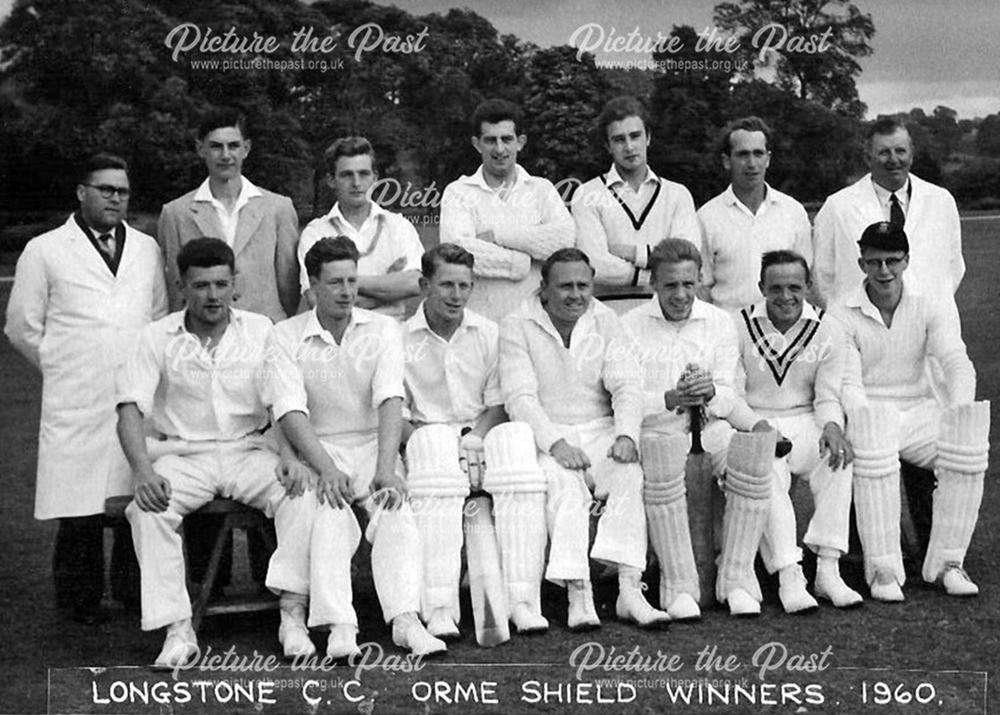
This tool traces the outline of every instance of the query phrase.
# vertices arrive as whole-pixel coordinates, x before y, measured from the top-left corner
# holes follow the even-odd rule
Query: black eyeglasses
[[[863,260],[866,267],[871,270],[879,270],[883,264],[890,270],[894,270],[902,264],[906,257],[890,257],[892,258],[880,259],[876,259],[872,258]]]
[[[102,198],[107,199],[111,199],[116,194],[123,200],[127,200],[130,196],[130,188],[124,188],[108,185],[88,185],[87,186],[96,189]]]

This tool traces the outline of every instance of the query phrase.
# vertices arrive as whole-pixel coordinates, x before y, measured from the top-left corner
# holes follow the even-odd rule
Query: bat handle
[[[701,441],[702,427],[702,409],[699,405],[689,408],[690,421],[691,443],[690,454],[704,454],[705,452]]]

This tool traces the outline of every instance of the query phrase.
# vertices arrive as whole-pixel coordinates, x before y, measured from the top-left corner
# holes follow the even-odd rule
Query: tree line
[[[255,183],[291,196],[303,214],[318,214],[332,203],[319,160],[323,150],[336,136],[367,135],[377,150],[380,173],[420,187],[438,186],[475,169],[478,159],[469,144],[468,116],[484,97],[505,97],[523,106],[528,145],[520,158],[528,170],[554,180],[586,179],[607,168],[609,159],[593,129],[602,103],[624,92],[643,98],[652,113],[650,163],[660,174],[687,184],[699,203],[719,192],[726,182],[718,155],[717,132],[728,119],[752,113],[763,117],[777,130],[769,181],[805,202],[819,201],[864,171],[860,147],[865,109],[857,95],[858,59],[871,53],[872,18],[845,0],[744,0],[716,5],[713,20],[719,31],[745,41],[738,52],[696,50],[698,35],[691,26],[674,26],[670,33],[682,51],[653,54],[653,60],[730,60],[743,69],[678,69],[618,70],[599,67],[592,56],[568,45],[544,48],[497,31],[488,20],[464,8],[422,15],[361,0],[250,0],[246,2],[177,0],[19,0],[0,28],[0,190],[5,212],[30,212],[63,207],[75,184],[73,167],[87,154],[110,148],[130,161],[137,209],[153,210],[202,181],[204,169],[194,152],[194,128],[205,111],[224,104],[244,109],[250,121],[253,149],[244,170]],[[950,187],[961,202],[1000,205],[1000,114],[960,122],[953,110],[939,106],[930,116],[917,108],[909,113],[918,150],[914,172]],[[746,40],[755,29],[773,21],[792,35],[826,35],[833,50],[817,53],[772,52],[761,58]]]

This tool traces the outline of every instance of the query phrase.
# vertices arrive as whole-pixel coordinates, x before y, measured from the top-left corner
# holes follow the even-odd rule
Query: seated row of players
[[[700,252],[686,240],[666,239],[649,252],[653,299],[620,319],[592,297],[593,269],[579,249],[559,249],[542,264],[539,290],[498,326],[464,308],[473,291],[473,255],[445,243],[422,256],[424,302],[402,331],[395,320],[356,307],[358,251],[347,237],[320,239],[305,256],[315,308],[274,326],[263,317],[231,308],[234,254],[216,238],[189,241],[177,258],[187,308],[148,325],[121,376],[118,398],[122,446],[136,475],[135,499],[127,512],[142,570],[143,629],[168,628],[159,666],[182,663],[195,652],[178,527],[183,516],[219,494],[258,506],[275,519],[278,540],[266,584],[281,595],[280,641],[287,657],[313,654],[308,627],[328,628],[327,655],[337,659],[355,653],[358,624],[351,600],[350,561],[362,535],[349,504],[359,502],[368,512],[374,583],[395,643],[422,655],[445,651],[443,639],[457,635],[462,505],[470,488],[458,452],[486,451],[481,486],[492,493],[511,620],[522,633],[547,629],[538,594],[542,577],[568,588],[570,629],[598,627],[589,577],[588,541],[591,494],[606,501],[589,558],[615,567],[620,577],[616,616],[646,626],[699,617],[702,600],[687,521],[683,471],[689,440],[674,410],[704,406],[711,418],[704,439],[727,496],[716,596],[736,615],[759,614],[761,595],[752,564],[759,545],[769,569],[780,571],[782,604],[791,613],[816,607],[801,574],[787,472],[808,472],[817,507],[805,540],[819,555],[816,594],[844,608],[862,600],[840,578],[836,561],[846,549],[852,449],[843,432],[842,383],[854,447],[859,523],[873,598],[901,600],[897,452],[938,468],[935,520],[923,577],[960,596],[976,592],[961,567],[981,500],[988,436],[988,403],[973,403],[974,375],[952,317],[903,286],[907,239],[900,228],[878,223],[863,234],[860,264],[867,277],[857,301],[836,307],[834,324],[802,302],[810,280],[805,259],[789,251],[767,254],[760,279],[765,301],[742,312],[739,331],[728,314],[697,299]],[[938,357],[954,388],[949,410],[934,406],[921,367],[929,354]],[[649,540],[661,564],[660,611],[647,604],[640,587]],[[410,406],[406,476],[398,459],[405,400]],[[793,441],[789,464],[775,458],[776,428]],[[145,439],[141,417],[149,416],[161,439]],[[893,369],[896,360],[909,360],[909,376]]]

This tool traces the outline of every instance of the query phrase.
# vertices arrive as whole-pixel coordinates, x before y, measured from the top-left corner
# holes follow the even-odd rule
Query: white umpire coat
[[[166,313],[166,293],[162,258],[155,239],[126,225],[126,238],[117,275],[113,274],[71,215],[64,225],[30,240],[18,261],[13,289],[8,304],[5,332],[16,349],[41,370],[43,380],[35,511],[37,520],[102,513],[106,497],[132,493],[131,471],[117,439],[115,378],[142,326]]]
[[[911,285],[918,286],[923,293],[942,297],[954,295],[966,270],[962,255],[960,222],[955,200],[948,191],[910,173],[912,189],[904,225],[910,246],[910,257],[906,280]],[[813,236],[814,280],[823,299],[829,305],[855,288],[864,276],[857,263],[860,254],[857,242],[867,226],[886,219],[872,182],[870,173],[863,178],[828,197],[815,219]]]

